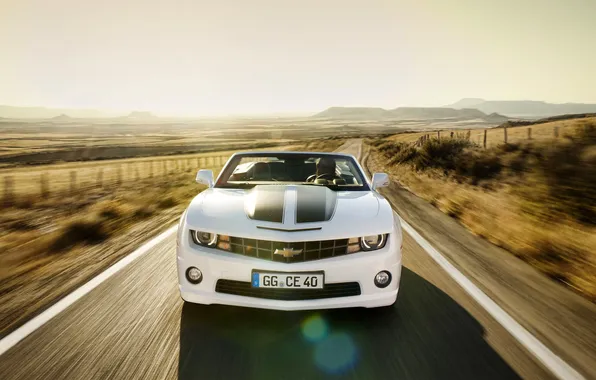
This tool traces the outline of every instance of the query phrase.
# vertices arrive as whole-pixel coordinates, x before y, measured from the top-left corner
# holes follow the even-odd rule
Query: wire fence
[[[565,127],[555,126],[551,129],[541,128],[537,129],[537,134],[533,135],[533,128],[530,126],[526,127],[502,127],[491,129],[459,131],[439,131],[422,135],[412,143],[416,146],[421,146],[427,141],[432,138],[442,139],[449,138],[467,139],[485,148],[500,144],[515,143],[517,142],[538,139],[552,138],[557,139],[561,137],[566,129],[572,127]]]
[[[20,198],[33,196],[46,199],[52,196],[68,196],[95,189],[114,188],[121,186],[130,186],[139,181],[185,173],[193,173],[200,169],[212,169],[216,171],[221,169],[230,156],[216,156],[160,159],[123,162],[113,162],[104,165],[98,164],[87,166],[64,168],[49,166],[45,167],[41,166],[16,170],[14,169],[3,175],[2,186],[3,186],[2,199],[3,206],[10,206],[15,204]]]

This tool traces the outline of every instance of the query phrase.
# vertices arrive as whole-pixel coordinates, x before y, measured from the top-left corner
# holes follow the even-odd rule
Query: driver
[[[329,157],[321,157],[317,163],[316,170],[316,174],[317,178],[323,175],[327,179],[332,179],[336,177],[336,164],[334,159]]]

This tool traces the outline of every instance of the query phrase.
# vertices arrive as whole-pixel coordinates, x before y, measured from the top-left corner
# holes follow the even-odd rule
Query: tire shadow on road
[[[288,312],[224,306],[185,304],[182,310],[180,329],[180,350],[178,372],[178,379],[290,379],[337,378],[446,379],[518,379],[519,377],[485,340],[483,327],[464,309],[445,293],[404,266],[398,303],[393,307],[381,309],[368,309],[358,308],[317,311]]]

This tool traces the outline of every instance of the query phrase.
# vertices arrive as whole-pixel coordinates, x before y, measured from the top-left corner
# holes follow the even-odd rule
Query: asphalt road
[[[303,379],[344,377],[348,378],[435,379],[511,379],[515,378],[546,379],[553,377],[479,306],[406,234],[404,244],[404,269],[398,303],[391,309],[343,309],[327,311],[287,312],[217,306],[184,305],[178,294],[175,266],[175,236],[172,235],[27,337],[0,357],[0,379],[176,379]],[[358,149],[358,143],[350,143],[346,150]]]

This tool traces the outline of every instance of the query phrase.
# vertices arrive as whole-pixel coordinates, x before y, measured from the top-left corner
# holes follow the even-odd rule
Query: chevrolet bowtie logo
[[[275,255],[280,255],[284,257],[285,258],[289,258],[293,257],[302,253],[302,249],[296,250],[295,250],[292,248],[286,248],[282,249],[276,249],[274,252]]]

